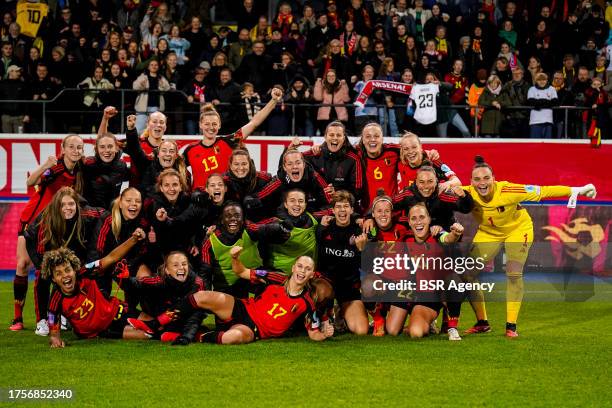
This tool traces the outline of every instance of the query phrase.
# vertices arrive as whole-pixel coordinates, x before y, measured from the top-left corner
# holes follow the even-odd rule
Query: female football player
[[[70,250],[66,248],[61,248],[46,252],[43,258],[41,274],[46,279],[52,280],[54,287],[49,304],[49,313],[48,317],[50,330],[49,343],[51,348],[64,348],[65,342],[60,338],[59,316],[63,315],[71,324],[76,335],[82,338],[90,338],[99,337],[133,339],[144,339],[148,337],[142,332],[134,329],[127,324],[127,319],[131,312],[126,305],[114,297],[107,298],[98,287],[95,279],[90,277],[103,272],[112,267],[141,240],[145,238],[145,232],[141,229],[136,229],[128,239],[103,258],[83,266],[77,256]]]
[[[399,172],[401,179],[399,183],[399,192],[413,184],[416,177],[416,171],[428,161],[429,165],[435,169],[435,173],[439,181],[438,189],[442,192],[454,186],[461,186],[461,182],[449,166],[442,162],[438,159],[430,161],[428,157],[428,153],[424,151],[420,139],[415,133],[409,132],[405,132],[400,140],[400,145],[401,149],[400,156],[400,161],[398,165]]]
[[[28,228],[25,233],[26,244],[29,255],[36,269],[36,276],[34,289],[35,307],[37,322],[36,334],[43,336],[48,335],[47,314],[47,309],[51,284],[50,280],[41,278],[40,273],[43,255],[47,251],[64,247],[72,250],[82,263],[86,261],[88,240],[93,236],[93,232],[99,219],[103,212],[102,208],[81,207],[79,203],[79,195],[70,187],[62,187],[53,197],[50,203]]]
[[[51,156],[38,168],[31,173],[27,180],[27,187],[39,186],[26,205],[21,215],[18,235],[16,259],[16,271],[13,283],[14,295],[14,318],[9,330],[17,331],[23,329],[22,312],[28,286],[28,271],[32,263],[27,252],[24,234],[27,227],[49,203],[54,195],[61,187],[68,186],[74,187],[78,194],[82,193],[83,185],[82,162],[84,143],[81,137],[77,135],[67,135],[61,143],[61,152],[58,158]]]
[[[277,103],[283,99],[283,91],[278,88],[274,88],[271,93],[271,99],[249,122],[234,133],[227,136],[217,136],[221,126],[221,117],[212,104],[204,105],[200,117],[199,126],[203,136],[202,140],[188,146],[183,153],[184,160],[187,166],[191,166],[193,177],[193,188],[204,187],[209,175],[213,173],[224,173],[228,168],[229,158],[233,149],[245,140],[268,116],[274,109]]]
[[[307,256],[300,256],[292,266],[290,276],[280,273],[246,268],[239,259],[242,248],[233,246],[230,253],[234,272],[242,278],[254,283],[262,283],[268,285],[259,297],[241,300],[227,294],[213,291],[201,291],[189,296],[180,309],[181,313],[202,309],[213,312],[221,321],[231,321],[228,331],[215,331],[206,333],[201,336],[200,341],[221,344],[244,344],[260,339],[279,337],[289,330],[299,318],[306,316],[307,332],[312,340],[321,341],[333,336],[333,326],[328,322],[321,323],[320,330],[316,328],[318,320],[315,314],[316,305],[327,300],[319,297],[315,303],[316,291],[311,285],[315,272],[313,259]]]
[[[272,178],[269,173],[257,170],[248,150],[240,148],[236,148],[231,154],[229,160],[229,169],[224,175],[224,180],[227,186],[228,194],[227,192],[228,199],[242,203],[246,195],[255,194],[261,190]]]
[[[481,156],[476,156],[471,178],[471,185],[465,188],[472,197],[475,205],[472,213],[479,225],[474,241],[473,257],[481,257],[488,261],[492,261],[500,249],[502,243],[506,253],[507,299],[506,337],[518,337],[516,324],[523,296],[523,269],[534,235],[532,220],[527,211],[520,203],[526,201],[539,201],[546,198],[563,197],[572,197],[570,201],[580,194],[593,199],[596,195],[596,189],[591,183],[581,187],[553,186],[542,186],[515,184],[505,181],[496,181],[492,168]],[[467,333],[480,333],[490,331],[484,302],[473,302],[478,321]]]

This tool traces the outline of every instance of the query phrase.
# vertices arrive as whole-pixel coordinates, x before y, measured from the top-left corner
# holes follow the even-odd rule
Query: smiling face
[[[431,219],[425,207],[421,205],[418,205],[411,208],[409,212],[409,224],[416,238],[421,240],[425,240],[428,236],[430,232],[429,228],[431,221]]]
[[[187,278],[189,271],[189,263],[187,257],[182,253],[173,253],[167,257],[165,264],[165,273],[180,282],[184,282]]]
[[[353,213],[353,209],[349,201],[340,201],[335,203],[332,210],[335,217],[336,225],[341,227],[348,226],[351,220],[351,216]]]
[[[75,270],[72,267],[70,263],[66,262],[65,264],[55,266],[53,270],[52,279],[55,284],[56,284],[63,294],[68,295],[72,294],[76,288],[76,279],[77,275]]]
[[[336,79],[337,79],[336,74],[335,72],[330,70],[330,71],[327,72],[326,76],[326,80],[328,84],[332,84],[335,83]]]
[[[292,152],[285,155],[283,162],[283,168],[292,182],[298,182],[302,180],[305,170],[305,163],[301,153],[297,152]]]
[[[367,125],[363,128],[362,135],[362,142],[365,148],[366,152],[369,157],[376,157],[382,152],[383,142],[383,136],[382,131],[380,127],[376,125]]]
[[[437,178],[434,172],[428,171],[419,171],[416,178],[416,182],[417,188],[423,197],[428,198],[434,193],[437,188]]]
[[[115,141],[112,137],[104,136],[98,138],[96,142],[96,150],[100,159],[105,163],[109,163],[113,161],[117,153],[117,147]]]
[[[325,140],[327,147],[329,151],[334,153],[339,151],[342,147],[345,141],[345,137],[344,130],[342,126],[329,126],[326,131],[325,136]]]
[[[240,179],[244,178],[248,175],[250,168],[250,164],[249,157],[244,154],[237,154],[233,155],[230,161],[230,170],[236,177]]]
[[[175,203],[178,197],[182,190],[179,177],[175,175],[168,175],[163,177],[160,184],[160,190],[162,193],[170,203]]]
[[[166,117],[163,113],[159,112],[155,112],[149,115],[149,119],[147,125],[147,129],[150,136],[154,139],[159,141],[164,135],[167,128],[167,121]]]
[[[227,189],[222,177],[218,175],[213,175],[208,178],[206,186],[206,190],[210,196],[212,200],[214,205],[220,205],[223,203],[225,194]]]
[[[301,215],[305,212],[307,205],[306,201],[306,197],[304,193],[300,191],[292,191],[287,194],[284,205],[288,212],[292,216],[297,217]]]
[[[164,168],[169,168],[173,166],[178,156],[177,146],[173,142],[165,141],[160,144],[158,152],[158,158],[160,165]]]
[[[302,286],[306,284],[314,275],[314,262],[311,257],[305,256],[300,256],[296,261],[292,267],[292,273],[290,278],[296,285]]]
[[[77,212],[77,204],[73,198],[73,197],[66,195],[61,199],[61,211],[62,215],[65,220],[70,220],[74,217]]]
[[[239,232],[243,225],[243,212],[241,207],[237,205],[230,205],[225,207],[222,214],[222,225],[226,231],[231,234],[235,234]]]
[[[84,151],[84,144],[82,139],[78,136],[71,136],[66,138],[62,146],[62,154],[64,155],[64,159],[67,163],[65,164],[74,164],[79,161],[83,157]]]
[[[400,142],[401,150],[401,160],[408,163],[412,167],[417,167],[421,165],[423,160],[423,151],[422,146],[420,142],[416,136],[402,138]]]
[[[490,199],[494,192],[493,188],[495,180],[494,176],[490,168],[484,167],[480,167],[472,170],[471,184],[481,197],[485,199]]]
[[[134,188],[128,190],[120,197],[119,206],[123,217],[127,220],[132,220],[137,218],[140,212],[142,205],[142,200],[140,192]]]
[[[221,123],[220,118],[216,113],[212,113],[202,115],[200,119],[199,125],[205,140],[210,142],[214,142],[219,131]]]
[[[389,201],[385,200],[379,200],[375,205],[372,210],[372,215],[378,227],[384,230],[390,228],[392,221],[392,205]]]

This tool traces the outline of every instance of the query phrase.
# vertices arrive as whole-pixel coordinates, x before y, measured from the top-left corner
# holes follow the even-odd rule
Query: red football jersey
[[[219,136],[211,146],[204,146],[200,141],[189,145],[185,150],[183,154],[186,165],[191,167],[193,178],[193,188],[205,188],[207,180],[210,174],[217,173],[223,174],[228,170],[230,157],[233,151],[243,138],[242,129],[228,136]]]
[[[267,282],[271,283],[258,297],[249,299],[243,299],[247,312],[259,330],[260,338],[280,337],[289,329],[291,328],[295,321],[306,313],[314,312],[314,302],[307,290],[297,296],[288,296],[284,283],[289,278],[282,274],[271,272],[266,280]],[[256,275],[261,272],[266,271],[252,271],[251,273]]]
[[[454,75],[453,73],[449,73],[444,76],[444,81],[453,85],[453,88],[450,93],[450,100],[452,104],[461,104],[461,105],[466,103],[466,90],[469,86],[469,81],[465,76],[461,75]]]
[[[104,297],[95,280],[79,277],[77,284],[79,289],[77,293],[71,296],[66,296],[59,290],[54,288],[49,305],[49,323],[50,327],[59,325],[59,316],[63,315],[72,325],[75,333],[80,337],[85,338],[91,338],[95,337],[109,327],[118,313],[121,306],[119,301],[115,296],[108,299]]]
[[[366,198],[366,202],[362,203],[363,208],[367,210],[376,196],[378,191],[382,189],[386,195],[393,196],[397,193],[398,185],[397,179],[398,171],[398,166],[400,151],[400,146],[396,144],[384,144],[381,154],[376,159],[369,158],[365,152],[360,151],[360,154],[364,161],[365,166],[368,194]]]
[[[377,249],[381,256],[387,255],[388,256],[394,256],[403,252],[403,244],[397,245],[396,243],[404,242],[411,233],[410,229],[402,224],[396,223],[389,229],[384,231],[377,227],[375,240],[381,243]],[[382,275],[385,278],[391,280],[398,280],[404,278],[406,274],[404,270],[396,270],[386,269]]]
[[[28,202],[21,214],[20,221],[25,224],[31,223],[48,204],[59,189],[65,186],[73,187],[76,181],[76,173],[71,173],[66,167],[62,158],[60,157],[57,164],[44,172],[41,176],[40,182],[37,190]]]
[[[399,175],[400,173],[399,188],[399,192],[413,184],[416,178],[417,172],[421,166],[416,167],[412,167],[407,164],[405,164],[400,161],[398,165]],[[431,166],[435,169],[437,178],[440,183],[446,181],[456,174],[451,170],[449,166],[439,160],[431,161]]]

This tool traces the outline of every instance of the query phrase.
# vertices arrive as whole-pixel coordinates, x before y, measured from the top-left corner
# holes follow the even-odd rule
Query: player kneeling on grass
[[[42,276],[47,279],[51,279],[54,285],[49,306],[48,320],[50,331],[49,341],[51,348],[62,348],[66,345],[60,337],[59,315],[65,316],[72,326],[76,335],[82,338],[105,337],[109,338],[144,339],[148,337],[142,332],[134,329],[127,324],[127,319],[130,315],[126,304],[122,303],[116,297],[106,298],[100,290],[95,280],[86,276],[90,274],[101,273],[113,266],[138,242],[146,238],[143,229],[136,229],[130,238],[110,252],[106,257],[82,267],[80,262],[74,252],[66,248],[62,248],[45,252],[42,263]]]
[[[221,344],[242,344],[261,339],[280,337],[288,331],[298,319],[306,316],[308,335],[312,340],[321,341],[332,336],[334,332],[333,325],[326,321],[318,328],[318,319],[315,312],[316,303],[324,304],[327,299],[322,299],[321,291],[311,285],[315,272],[312,258],[304,256],[298,258],[292,268],[292,274],[288,276],[282,273],[249,269],[245,268],[238,258],[243,248],[236,246],[231,251],[233,269],[237,275],[254,283],[263,283],[268,285],[259,297],[248,299],[238,299],[228,294],[211,291],[201,291],[189,296],[179,310],[180,314],[193,312],[193,310],[202,309],[212,312],[221,320],[230,321],[230,328],[226,331],[211,331],[200,336],[200,341]]]

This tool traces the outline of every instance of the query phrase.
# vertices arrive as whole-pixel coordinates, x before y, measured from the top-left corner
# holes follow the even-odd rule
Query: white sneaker
[[[449,328],[447,333],[448,335],[448,339],[451,341],[458,341],[462,340],[457,329],[455,328]]]
[[[49,334],[49,330],[48,323],[46,319],[41,319],[37,324],[35,332],[36,335],[41,336],[48,336]]]
[[[65,317],[64,315],[61,315],[61,330],[64,331],[68,331],[72,330],[72,327],[69,322]]]

